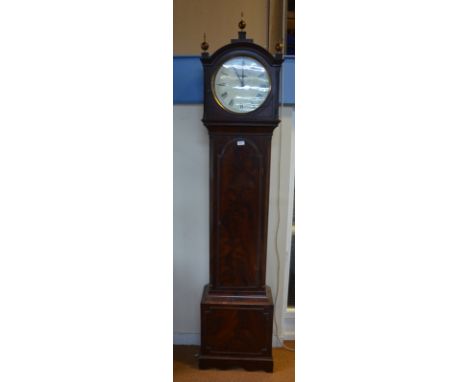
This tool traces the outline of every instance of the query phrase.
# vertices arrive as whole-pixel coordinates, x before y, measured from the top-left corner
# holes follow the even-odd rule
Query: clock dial
[[[213,88],[216,100],[224,108],[230,111],[238,113],[247,113],[255,110],[263,104],[271,90],[270,77],[264,66],[258,61],[250,57],[244,56],[240,56],[228,60],[223,63],[214,76]]]

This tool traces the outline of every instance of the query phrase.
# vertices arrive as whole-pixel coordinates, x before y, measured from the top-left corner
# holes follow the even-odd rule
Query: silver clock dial
[[[268,72],[262,64],[253,58],[246,56],[240,56],[225,61],[215,74],[213,85],[214,94],[217,101],[223,108],[236,113],[247,113],[255,110],[263,104],[271,90],[271,84]]]

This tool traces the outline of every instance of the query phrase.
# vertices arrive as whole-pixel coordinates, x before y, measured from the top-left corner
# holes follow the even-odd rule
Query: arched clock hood
[[[202,53],[201,60],[203,66],[204,76],[204,113],[202,121],[209,128],[216,125],[237,126],[247,125],[252,128],[257,127],[275,127],[280,123],[279,118],[280,76],[281,66],[284,60],[282,54],[278,53],[273,55],[260,45],[254,43],[252,39],[247,39],[245,31],[240,31],[238,39],[232,39],[230,44],[225,45],[217,50],[211,55],[206,52]],[[249,113],[233,115],[219,106],[214,97],[211,84],[212,79],[219,67],[227,60],[240,56],[247,56],[257,60],[265,67],[270,77],[272,91],[268,98],[261,107]],[[203,46],[209,46],[205,41]]]

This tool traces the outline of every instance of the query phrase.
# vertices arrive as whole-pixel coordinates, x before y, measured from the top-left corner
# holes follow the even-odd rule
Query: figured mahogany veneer
[[[227,132],[213,127],[210,131],[211,203],[210,218],[211,222],[210,269],[212,292],[222,292],[226,291],[237,292],[245,291],[260,292],[265,290],[265,277],[268,207],[270,156],[271,133],[243,132]]]
[[[262,298],[213,296],[209,294],[209,287],[206,285],[201,304],[201,334],[203,339],[199,359],[199,368],[206,368],[210,367],[225,368],[235,366],[244,368],[248,370],[255,370],[259,369],[273,372],[272,346],[273,303],[269,286],[266,289],[266,296]]]

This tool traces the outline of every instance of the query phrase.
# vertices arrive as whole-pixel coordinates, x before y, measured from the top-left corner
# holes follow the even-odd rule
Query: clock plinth
[[[247,370],[263,370],[269,372],[273,372],[272,345],[273,305],[270,288],[266,287],[266,294],[257,296],[249,295],[229,296],[210,293],[210,286],[206,285],[204,291],[201,304],[201,322],[202,342],[199,360],[199,368],[219,368],[242,367]]]
[[[274,306],[270,288],[266,284],[266,264],[268,221],[271,142],[273,131],[278,124],[279,90],[279,76],[282,58],[274,57],[267,51],[250,40],[243,38],[221,48],[211,56],[202,55],[201,59],[204,70],[204,112],[203,121],[209,132],[210,142],[210,283],[205,286],[201,303],[201,346],[199,360],[199,368],[217,368],[242,367],[248,370],[258,370],[273,371],[272,340]]]

